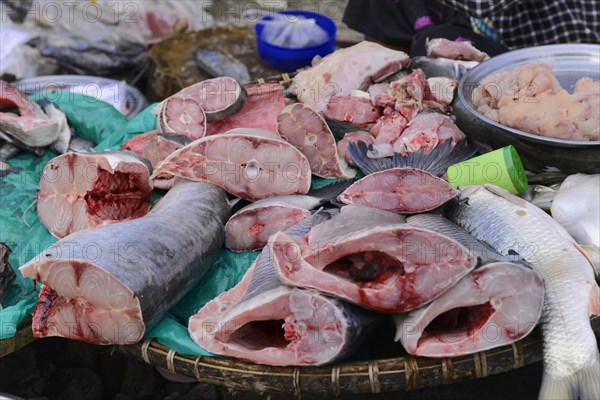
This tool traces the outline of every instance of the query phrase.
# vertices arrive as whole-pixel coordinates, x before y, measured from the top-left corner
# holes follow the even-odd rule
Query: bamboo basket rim
[[[232,389],[263,393],[340,395],[341,394],[363,394],[404,391],[482,378],[518,369],[542,360],[542,339],[540,330],[537,329],[525,338],[512,344],[469,355],[445,358],[434,358],[407,356],[346,363],[338,363],[319,367],[310,366],[282,367],[262,365],[231,358],[182,355],[152,339],[146,339],[136,344],[120,347],[125,351],[141,358],[148,364],[166,369],[170,372],[188,376],[204,382],[228,387]],[[593,316],[590,321],[596,337],[600,340],[600,316]]]

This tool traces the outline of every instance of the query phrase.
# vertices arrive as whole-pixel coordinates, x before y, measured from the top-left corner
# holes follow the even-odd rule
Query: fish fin
[[[452,148],[452,140],[447,140],[427,153],[420,150],[405,156],[395,153],[392,163],[393,168],[411,168],[420,169],[439,177],[446,173],[447,169],[452,165],[459,163],[473,156],[477,151],[474,147],[469,144],[466,140],[462,140]]]
[[[351,157],[360,170],[366,175],[372,174],[372,173],[392,168],[392,163],[390,158],[370,158],[368,155],[369,150],[372,145],[368,147],[366,143],[362,141],[358,141],[356,142],[350,142],[348,146],[348,151]]]
[[[321,188],[317,189],[310,190],[307,194],[309,196],[316,197],[321,199],[325,202],[329,202],[336,199],[341,193],[354,183],[354,180],[350,179],[351,180],[341,180],[337,182],[332,183]]]
[[[595,315],[600,316],[600,287],[596,284],[592,283],[594,286],[591,291],[590,296],[590,311],[592,315]]]
[[[600,354],[596,350],[596,354],[590,365],[579,370],[575,373],[569,376],[557,377],[552,376],[545,371],[543,375],[541,387],[538,398],[541,400],[562,400],[579,399],[584,400],[600,399],[600,381],[597,376],[600,376]]]

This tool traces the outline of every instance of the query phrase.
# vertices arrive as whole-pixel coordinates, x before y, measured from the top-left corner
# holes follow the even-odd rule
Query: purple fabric
[[[469,39],[461,37],[458,37],[453,41],[458,42],[467,42],[471,43],[472,41]]]
[[[417,19],[414,24],[414,29],[417,31],[427,26],[433,25],[433,23],[430,17],[428,16],[424,16]]]

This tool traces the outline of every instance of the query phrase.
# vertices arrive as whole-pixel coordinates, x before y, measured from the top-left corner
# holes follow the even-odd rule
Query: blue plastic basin
[[[255,27],[257,51],[260,58],[264,63],[273,68],[286,72],[290,72],[309,65],[316,55],[323,56],[332,53],[335,49],[335,40],[337,28],[333,20],[321,14],[309,11],[291,10],[279,12],[291,16],[300,16],[308,19],[311,18],[316,20],[316,24],[325,30],[329,36],[328,41],[321,45],[298,49],[293,49],[271,45],[263,40],[261,38],[264,26],[258,23]],[[270,16],[265,16],[260,21],[266,21],[274,19]]]

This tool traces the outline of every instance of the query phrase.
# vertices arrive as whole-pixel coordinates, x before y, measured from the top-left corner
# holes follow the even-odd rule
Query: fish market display
[[[408,124],[399,137],[393,144],[394,152],[406,155],[421,150],[427,153],[446,141],[451,141],[453,147],[466,137],[448,116],[437,112],[426,112],[418,115],[412,120]]]
[[[23,276],[44,283],[33,317],[32,329],[36,337],[60,336],[96,344],[134,344],[166,313],[168,309],[198,283],[210,265],[211,258],[222,246],[224,239],[224,224],[230,212],[224,191],[214,185],[181,180],[177,183],[145,217],[77,232],[51,246],[19,269]]]
[[[377,321],[377,315],[368,311],[314,291],[284,286],[277,278],[266,247],[247,272],[240,283],[207,304],[195,315],[190,318],[188,329],[191,337],[197,345],[212,353],[244,359],[255,363],[273,365],[321,365],[338,360],[358,348]],[[311,227],[329,218],[329,212],[320,211],[287,231],[290,236],[305,236]]]
[[[233,129],[240,128],[253,128],[262,129],[273,132],[277,132],[277,118],[285,106],[285,100],[283,94],[283,87],[278,83],[267,82],[267,83],[249,85],[245,87],[247,94],[247,98],[240,111],[233,115],[220,121],[208,121],[207,126],[207,135],[213,135],[226,132]]]
[[[0,111],[5,109],[18,108],[18,114],[4,112],[0,112],[0,133],[7,135],[9,141],[19,147],[19,142],[30,147],[43,147],[48,146],[56,141],[59,135],[59,131],[57,122],[46,115],[40,106],[31,100],[17,89],[4,81],[0,80]]]
[[[332,97],[323,113],[326,120],[334,135],[343,137],[344,133],[360,130],[369,130],[382,114],[380,109],[373,104],[369,98],[354,96],[335,96]]]
[[[538,274],[529,268],[516,264],[499,262],[488,264],[472,272],[462,279],[458,283],[428,305],[412,312],[394,317],[397,328],[396,338],[411,355],[430,357],[449,357],[470,354],[513,343],[529,334],[537,324],[541,314],[544,297],[544,289],[542,280]]]
[[[485,241],[502,254],[515,251],[529,263],[543,278],[545,287],[545,298],[541,322],[544,344],[544,373],[540,395],[541,399],[571,398],[600,399],[600,355],[594,333],[590,325],[590,314],[600,314],[600,289],[595,281],[594,272],[590,261],[567,232],[547,214],[535,206],[494,186],[487,185],[463,188],[458,205],[450,211],[449,217],[478,239]]]
[[[270,239],[268,245],[275,268],[281,281],[287,285],[311,288],[371,309],[388,313],[401,313],[423,306],[448,289],[475,267],[477,260],[466,248],[451,239],[433,232],[403,223],[401,217],[392,213],[362,207],[346,206],[338,216],[313,228],[306,238],[294,238],[281,231]]]
[[[352,158],[348,151],[348,147],[349,143],[356,143],[357,141],[361,141],[368,145],[374,144],[375,138],[367,132],[359,131],[357,132],[350,132],[344,135],[344,138],[339,141],[337,145],[338,154],[345,160],[347,164],[353,167],[356,167],[356,164]]]
[[[203,138],[206,132],[206,116],[204,110],[198,101],[190,97],[173,96],[166,100],[162,106],[160,112],[158,119],[158,130],[162,133],[181,134],[186,136],[193,140]]]
[[[41,176],[37,208],[40,221],[55,237],[62,238],[74,232],[101,225],[111,224],[118,221],[139,218],[148,213],[150,196],[152,189],[149,180],[150,171],[144,163],[134,156],[125,152],[108,152],[87,154],[67,153],[53,159],[45,166]]]
[[[0,305],[10,286],[16,277],[15,273],[8,262],[8,258],[11,252],[10,248],[4,243],[0,243]]]
[[[226,240],[225,245],[228,249],[238,252],[260,250],[265,246],[270,236],[280,231],[284,231],[303,220],[311,215],[310,210],[317,208],[336,198],[349,184],[344,182],[337,182],[316,190],[312,190],[306,195],[290,195],[273,197],[257,201],[239,210],[230,218],[225,227]]]
[[[183,89],[172,97],[188,97],[198,101],[204,112],[208,121],[216,121],[224,119],[238,113],[242,108],[247,98],[247,93],[245,88],[241,86],[239,82],[232,78],[227,76],[223,76],[200,82]]]
[[[426,52],[428,57],[439,58],[443,58],[455,60],[476,61],[484,61],[490,58],[488,54],[477,49],[468,41],[454,41],[443,38],[436,38],[427,41],[426,46]]]
[[[309,162],[312,173],[317,176],[325,178],[336,178],[349,179],[355,177],[356,171],[349,167],[344,160],[339,157],[334,136],[323,118],[315,111],[309,107],[302,104],[297,103],[285,107],[277,119],[277,128],[280,135],[304,154]]]
[[[552,217],[568,231],[579,244],[600,247],[600,174],[593,175],[577,174],[569,176],[561,185],[560,189],[552,201],[551,210]]]
[[[393,168],[370,174],[356,182],[342,193],[339,199],[345,204],[352,204],[401,213],[418,213],[433,210],[459,195],[459,191],[449,186],[447,182],[423,170],[412,168]]]
[[[334,96],[350,96],[353,90],[367,90],[372,83],[382,80],[408,66],[409,58],[404,52],[392,50],[372,42],[364,41],[353,46],[339,50],[323,58],[320,63],[313,67],[299,72],[294,78],[289,93],[296,95],[299,101],[319,112],[325,110],[330,98]]]
[[[587,141],[600,141],[600,81],[594,81],[589,78],[582,78],[576,83],[573,94],[569,94],[561,85],[553,74],[551,67],[545,64],[525,64],[508,71],[503,71],[485,78],[473,92],[472,98],[473,104],[481,114],[504,125],[534,134],[561,139]]]
[[[280,195],[295,194],[304,194],[309,190],[311,182],[310,166],[305,156],[291,144],[283,140],[275,133],[258,129],[236,129],[224,134],[209,136],[191,143],[168,156],[155,170],[151,178],[169,179],[174,176],[197,181],[202,181],[217,184],[233,195],[253,201]]]

